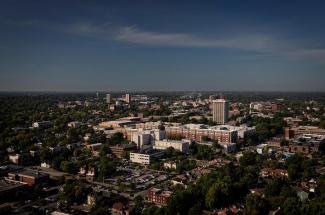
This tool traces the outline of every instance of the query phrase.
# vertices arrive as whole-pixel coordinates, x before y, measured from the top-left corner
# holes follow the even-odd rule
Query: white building
[[[268,145],[269,144],[260,144],[256,146],[256,150],[258,154],[264,154],[263,151],[265,149],[267,149]]]
[[[135,143],[137,145],[137,149],[141,151],[142,151],[149,147],[151,143],[152,139],[152,137],[151,132],[147,130],[143,130],[133,129],[131,133],[131,141]]]
[[[20,164],[21,159],[21,155],[19,154],[12,154],[14,155],[9,155],[9,161],[10,161],[15,164]]]
[[[148,165],[150,164],[150,156],[149,154],[139,153],[130,153],[130,160],[131,162],[143,164]]]
[[[162,140],[166,138],[166,131],[164,130],[158,129],[154,129],[153,133],[154,131],[154,139],[155,141],[160,140]]]
[[[81,123],[77,121],[72,121],[74,122],[69,122],[68,125],[68,127],[73,128],[79,128],[81,125]]]
[[[51,164],[48,162],[44,162],[46,161],[42,162],[40,166],[44,168],[51,168]]]
[[[132,141],[136,144],[138,149],[141,151],[146,150],[144,149],[150,148],[153,143],[157,140],[161,140],[165,138],[166,136],[166,134],[164,130],[156,129],[151,130],[139,129],[132,129],[131,132],[131,141]]]
[[[156,151],[158,152],[150,153],[130,153],[130,161],[136,163],[144,164],[145,165],[149,165],[151,162],[153,158],[158,158],[163,156],[165,152],[166,151]]]
[[[212,109],[213,121],[219,124],[223,125],[223,124],[227,123],[228,119],[229,111],[229,102],[223,99],[216,99],[218,100],[213,100],[212,105]]]
[[[154,149],[166,149],[170,147],[174,148],[174,149],[184,153],[188,153],[189,151],[190,140],[186,140],[184,139],[180,141],[172,140],[157,140],[153,146]]]

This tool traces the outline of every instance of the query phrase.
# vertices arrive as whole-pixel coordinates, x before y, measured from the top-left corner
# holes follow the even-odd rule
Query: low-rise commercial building
[[[314,126],[299,126],[297,127],[289,128],[285,128],[285,139],[290,140],[288,139],[292,139],[299,135],[312,134],[321,135],[325,135],[325,129],[322,129],[318,127]]]
[[[165,153],[165,151],[151,151],[153,152],[145,153],[130,153],[130,161],[136,163],[144,164],[145,165],[149,165],[152,161],[152,159],[158,158],[162,157]]]
[[[8,175],[8,173],[13,172],[20,171],[24,168],[21,166],[9,164],[7,165],[0,166],[0,177],[4,177]]]
[[[35,171],[31,171],[27,170],[25,171],[18,172],[12,173],[8,173],[8,178],[11,180],[18,181],[26,183],[30,186],[33,186],[40,183],[46,182],[49,178],[49,174],[43,172]]]
[[[175,140],[159,140],[155,141],[154,145],[153,146],[154,149],[160,149],[164,150],[171,147],[172,148],[181,152],[185,153],[189,153],[189,146],[191,141],[183,139],[184,140],[179,141]]]
[[[3,202],[7,202],[12,200],[16,197],[18,193],[28,189],[28,187],[27,183],[16,181],[5,178],[0,180],[0,203]]]

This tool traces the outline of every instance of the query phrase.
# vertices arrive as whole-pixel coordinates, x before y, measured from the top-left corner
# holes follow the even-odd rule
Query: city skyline
[[[225,1],[205,1],[203,5],[195,1],[178,2],[170,1],[143,1],[135,3],[131,1],[108,2],[102,1],[4,1],[0,2],[0,91],[102,91],[106,92],[117,91],[304,91],[308,92],[325,91],[325,43],[324,16],[325,1],[274,1],[270,2],[252,1],[245,2]]]

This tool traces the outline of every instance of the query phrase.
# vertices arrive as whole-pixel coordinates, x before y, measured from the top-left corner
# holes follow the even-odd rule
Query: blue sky
[[[262,1],[220,0],[208,1],[128,1],[60,0],[56,1],[42,0],[37,1],[1,0],[0,8],[0,91],[79,91],[152,90],[157,91],[186,90],[259,91],[325,91],[325,1],[296,1],[284,0]]]

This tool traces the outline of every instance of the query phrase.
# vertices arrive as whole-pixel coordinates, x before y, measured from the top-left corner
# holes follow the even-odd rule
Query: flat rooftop
[[[4,191],[14,189],[20,187],[26,186],[26,183],[24,183],[12,180],[7,179],[3,179],[1,180],[0,181],[0,193]]]
[[[36,178],[49,176],[49,174],[42,172],[29,170],[25,170],[23,171],[14,173],[21,176],[34,177]]]

